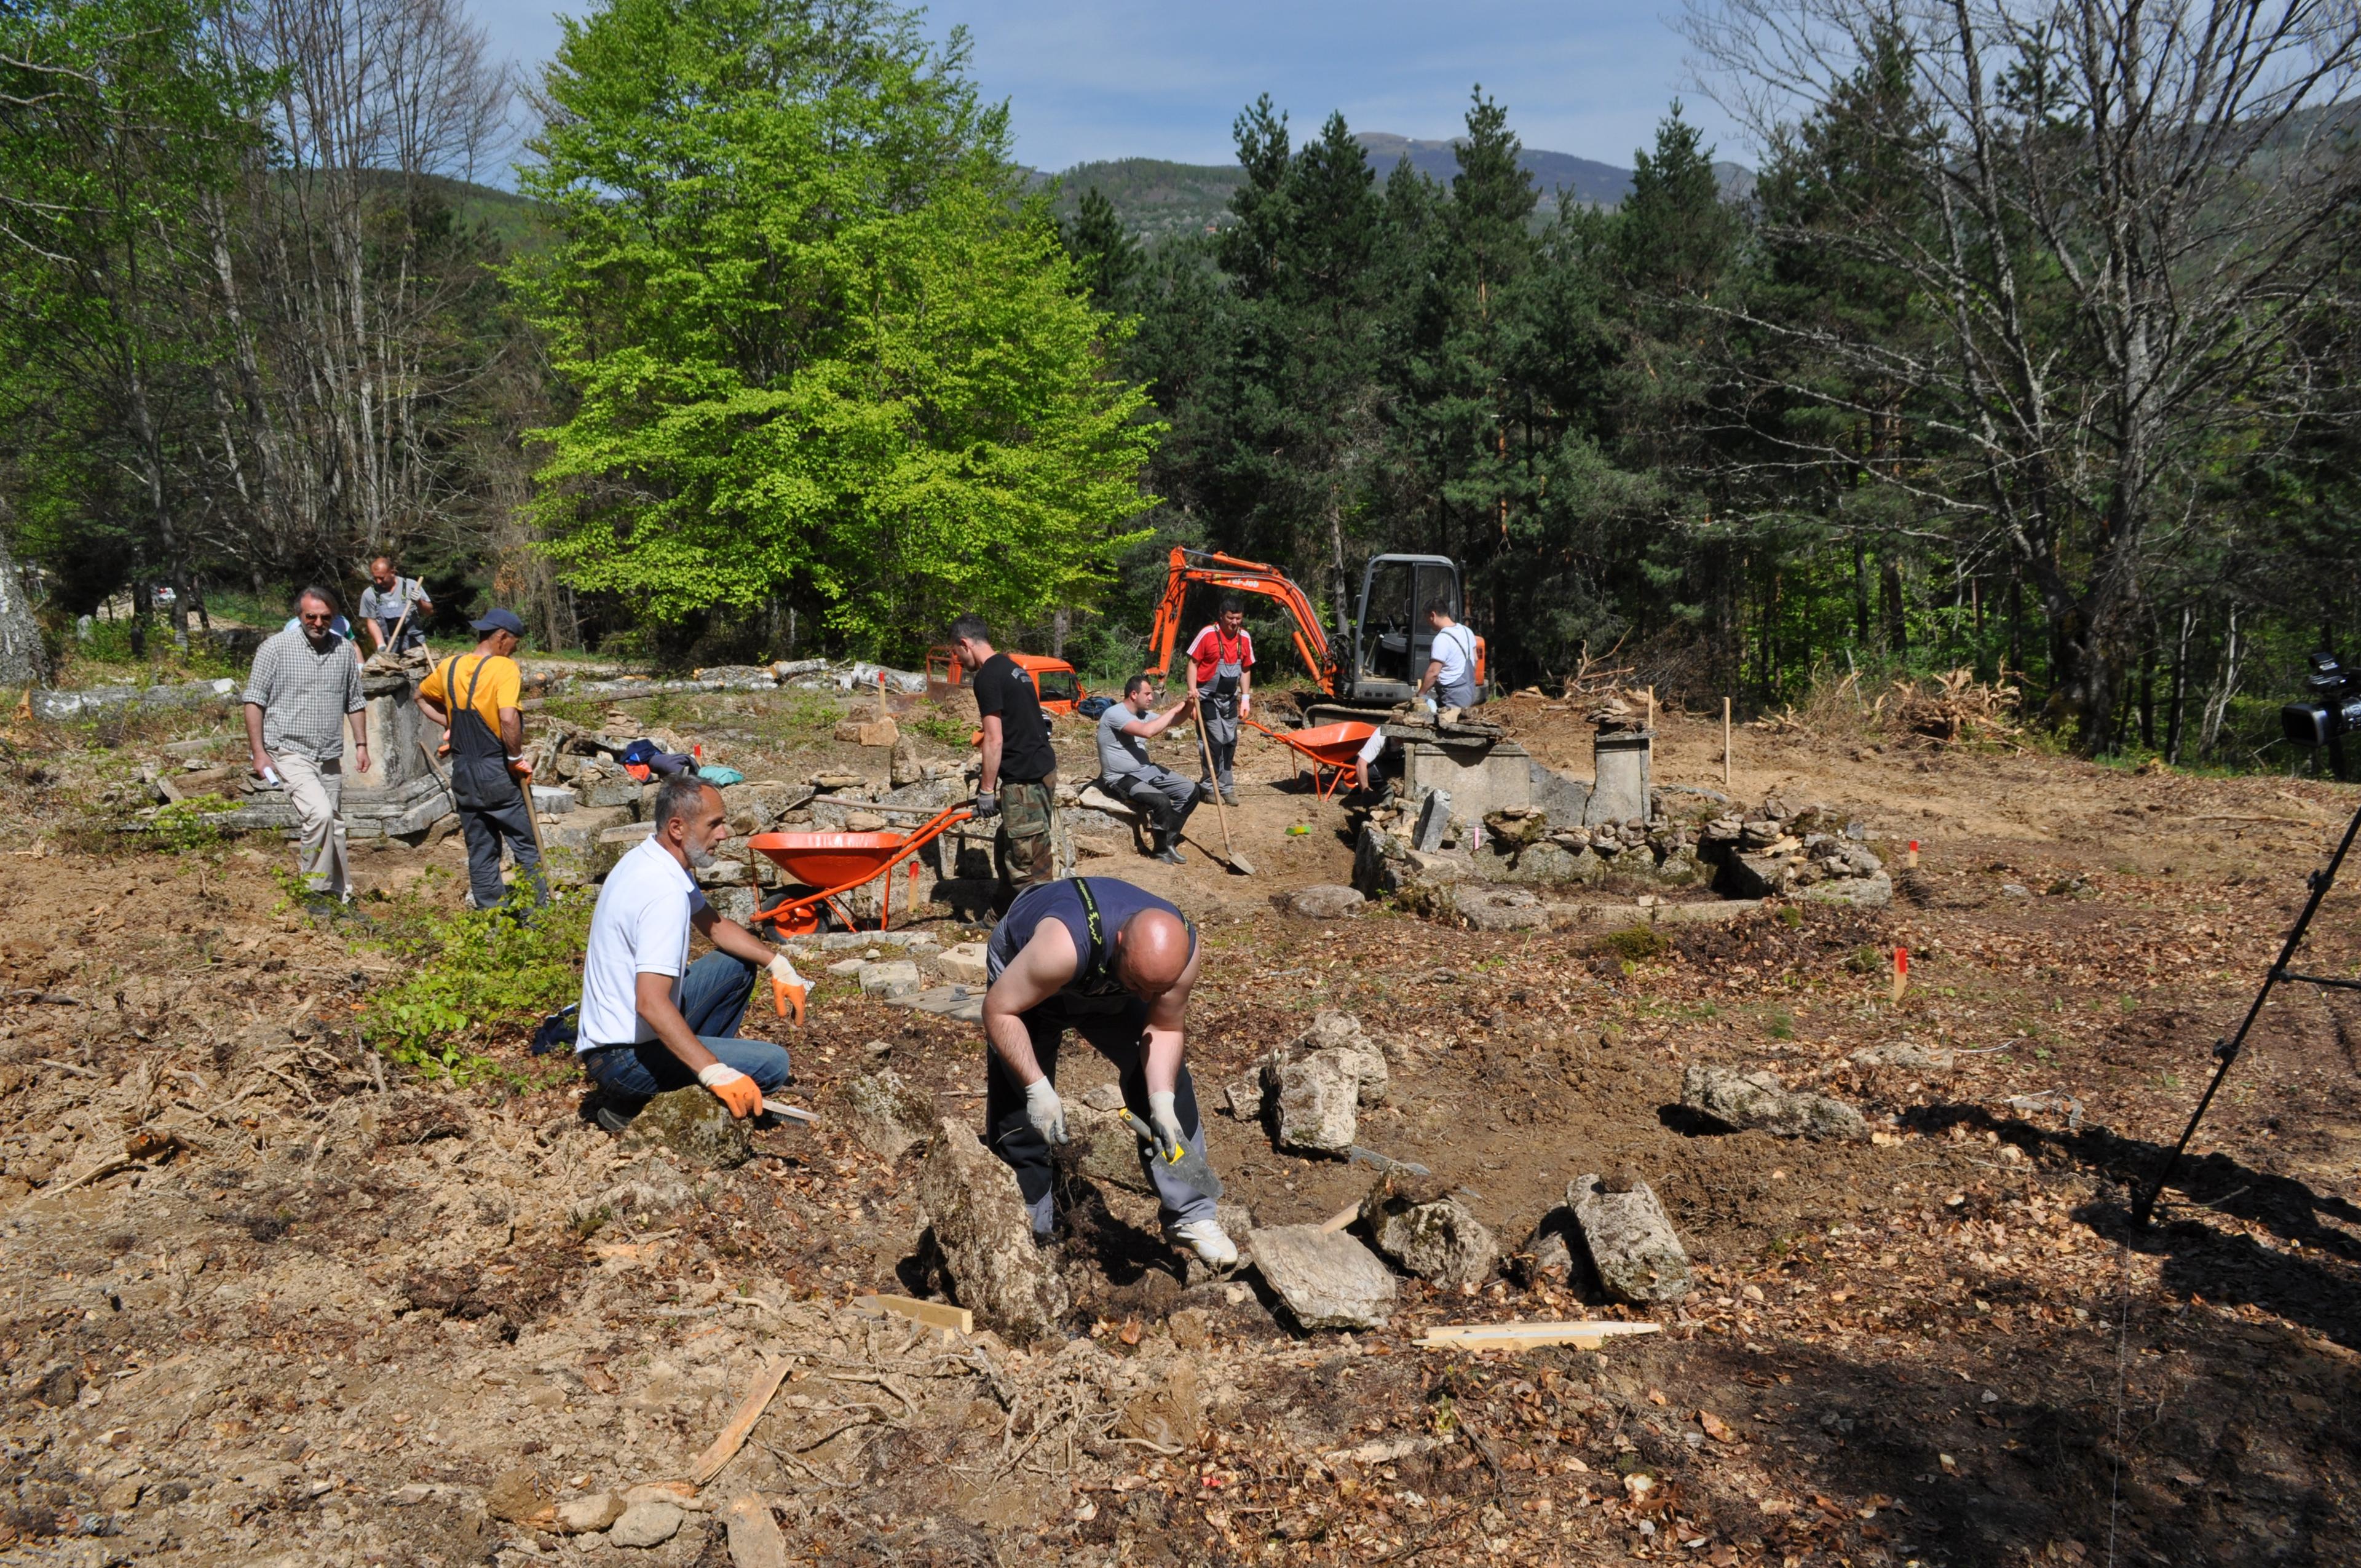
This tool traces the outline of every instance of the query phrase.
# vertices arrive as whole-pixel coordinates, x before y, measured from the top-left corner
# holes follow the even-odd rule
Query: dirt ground
[[[1273,893],[1348,877],[1346,813],[1301,793],[1279,748],[1249,736],[1235,834],[1259,875],[1115,857],[1084,863],[1169,894],[1200,921],[1211,959],[1190,1020],[1191,1067],[1207,1095],[1331,1007],[1408,1047],[1362,1142],[1433,1168],[1514,1250],[1576,1174],[1626,1169],[1656,1187],[1699,1267],[1697,1291],[1602,1353],[1437,1354],[1411,1343],[1434,1323],[1639,1314],[1509,1277],[1447,1296],[1412,1280],[1384,1332],[1308,1335],[1289,1327],[1254,1278],[1182,1280],[1136,1194],[1069,1190],[1068,1266],[1083,1293],[1070,1341],[936,1340],[851,1302],[925,1285],[910,1193],[917,1153],[886,1162],[831,1129],[767,1133],[752,1163],[618,1204],[626,1157],[580,1113],[580,1080],[502,1043],[508,1079],[461,1091],[391,1069],[356,1033],[389,962],[350,922],[316,925],[284,907],[276,841],[176,854],[109,850],[69,827],[170,733],[128,736],[16,734],[0,870],[0,952],[12,1004],[0,1029],[0,1563],[725,1564],[720,1502],[761,1492],[798,1561],[851,1563],[1590,1563],[1659,1558],[1719,1564],[2324,1563],[2354,1561],[2361,1251],[2361,997],[2302,989],[2276,1000],[2211,1114],[2158,1228],[2125,1226],[2125,1188],[2175,1135],[2357,794],[2314,781],[2140,776],[2024,751],[1946,750],[1907,736],[1738,733],[1730,795],[1826,802],[1864,821],[1880,852],[1922,851],[1891,910],[1770,909],[1732,925],[1682,927],[1670,953],[1631,965],[1581,930],[1477,935],[1380,910],[1327,924],[1275,913]],[[886,1062],[955,1119],[980,1123],[981,1036],[827,982],[792,1047],[801,1097]],[[547,1502],[682,1476],[768,1360],[794,1365],[753,1437],[668,1542],[641,1552],[533,1525]],[[1861,1105],[1878,1140],[1834,1146],[1700,1130],[1676,1103],[1688,1063],[1760,1067]],[[755,778],[884,762],[831,744],[800,696],[681,704],[664,718]],[[1259,1124],[1213,1116],[1213,1159],[1259,1224],[1319,1220],[1361,1195],[1367,1169],[1279,1155]],[[1663,719],[1657,781],[1721,788],[1719,721]],[[1588,775],[1579,717],[1523,699],[1501,710],[1537,756]],[[2355,974],[2356,886],[2329,900],[2302,967]],[[454,842],[358,854],[365,890],[459,865]],[[1962,1053],[1941,1076],[1854,1066],[1850,1052],[1901,1040]],[[1111,1075],[1085,1053],[1070,1056],[1069,1094]],[[1913,955],[1908,996],[1889,997],[1894,947]],[[1080,722],[1063,732],[1075,777],[1088,771]]]

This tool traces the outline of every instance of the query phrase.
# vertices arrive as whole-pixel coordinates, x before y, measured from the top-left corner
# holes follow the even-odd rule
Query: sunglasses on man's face
[[[325,626],[330,624],[334,619],[332,614],[327,613],[313,614],[306,613],[300,618],[304,624],[311,625]]]

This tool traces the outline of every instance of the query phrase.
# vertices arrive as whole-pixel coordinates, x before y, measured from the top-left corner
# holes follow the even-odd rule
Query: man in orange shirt
[[[470,624],[480,639],[472,654],[453,656],[433,670],[419,685],[419,710],[449,732],[453,801],[460,816],[468,855],[471,903],[479,909],[500,906],[511,894],[500,873],[503,841],[532,889],[536,905],[547,901],[526,791],[531,768],[524,762],[521,707],[522,672],[512,657],[525,630],[517,615],[505,609],[495,609]]]

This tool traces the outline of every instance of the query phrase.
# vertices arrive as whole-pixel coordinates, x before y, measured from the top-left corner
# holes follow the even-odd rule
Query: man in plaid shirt
[[[298,625],[269,637],[257,652],[242,698],[252,766],[267,784],[284,787],[296,809],[300,829],[299,867],[311,891],[349,903],[346,832],[339,817],[345,725],[348,722],[357,767],[366,773],[370,763],[358,659],[331,628],[338,612],[335,597],[329,589],[314,587],[304,589],[296,601]]]

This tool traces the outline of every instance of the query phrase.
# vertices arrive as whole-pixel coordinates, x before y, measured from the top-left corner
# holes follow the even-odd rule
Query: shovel
[[[1166,1168],[1184,1185],[1208,1198],[1219,1199],[1223,1191],[1222,1183],[1202,1155],[1191,1151],[1185,1144],[1176,1143],[1165,1148],[1154,1129],[1133,1115],[1127,1108],[1118,1112],[1118,1116],[1159,1165]]]
[[[1235,851],[1226,820],[1226,809],[1216,782],[1213,795],[1224,841],[1227,869],[1235,874],[1255,875],[1256,872],[1252,863]],[[1208,780],[1213,779],[1214,770],[1201,703],[1192,703],[1191,707],[1201,744],[1201,753]]]

